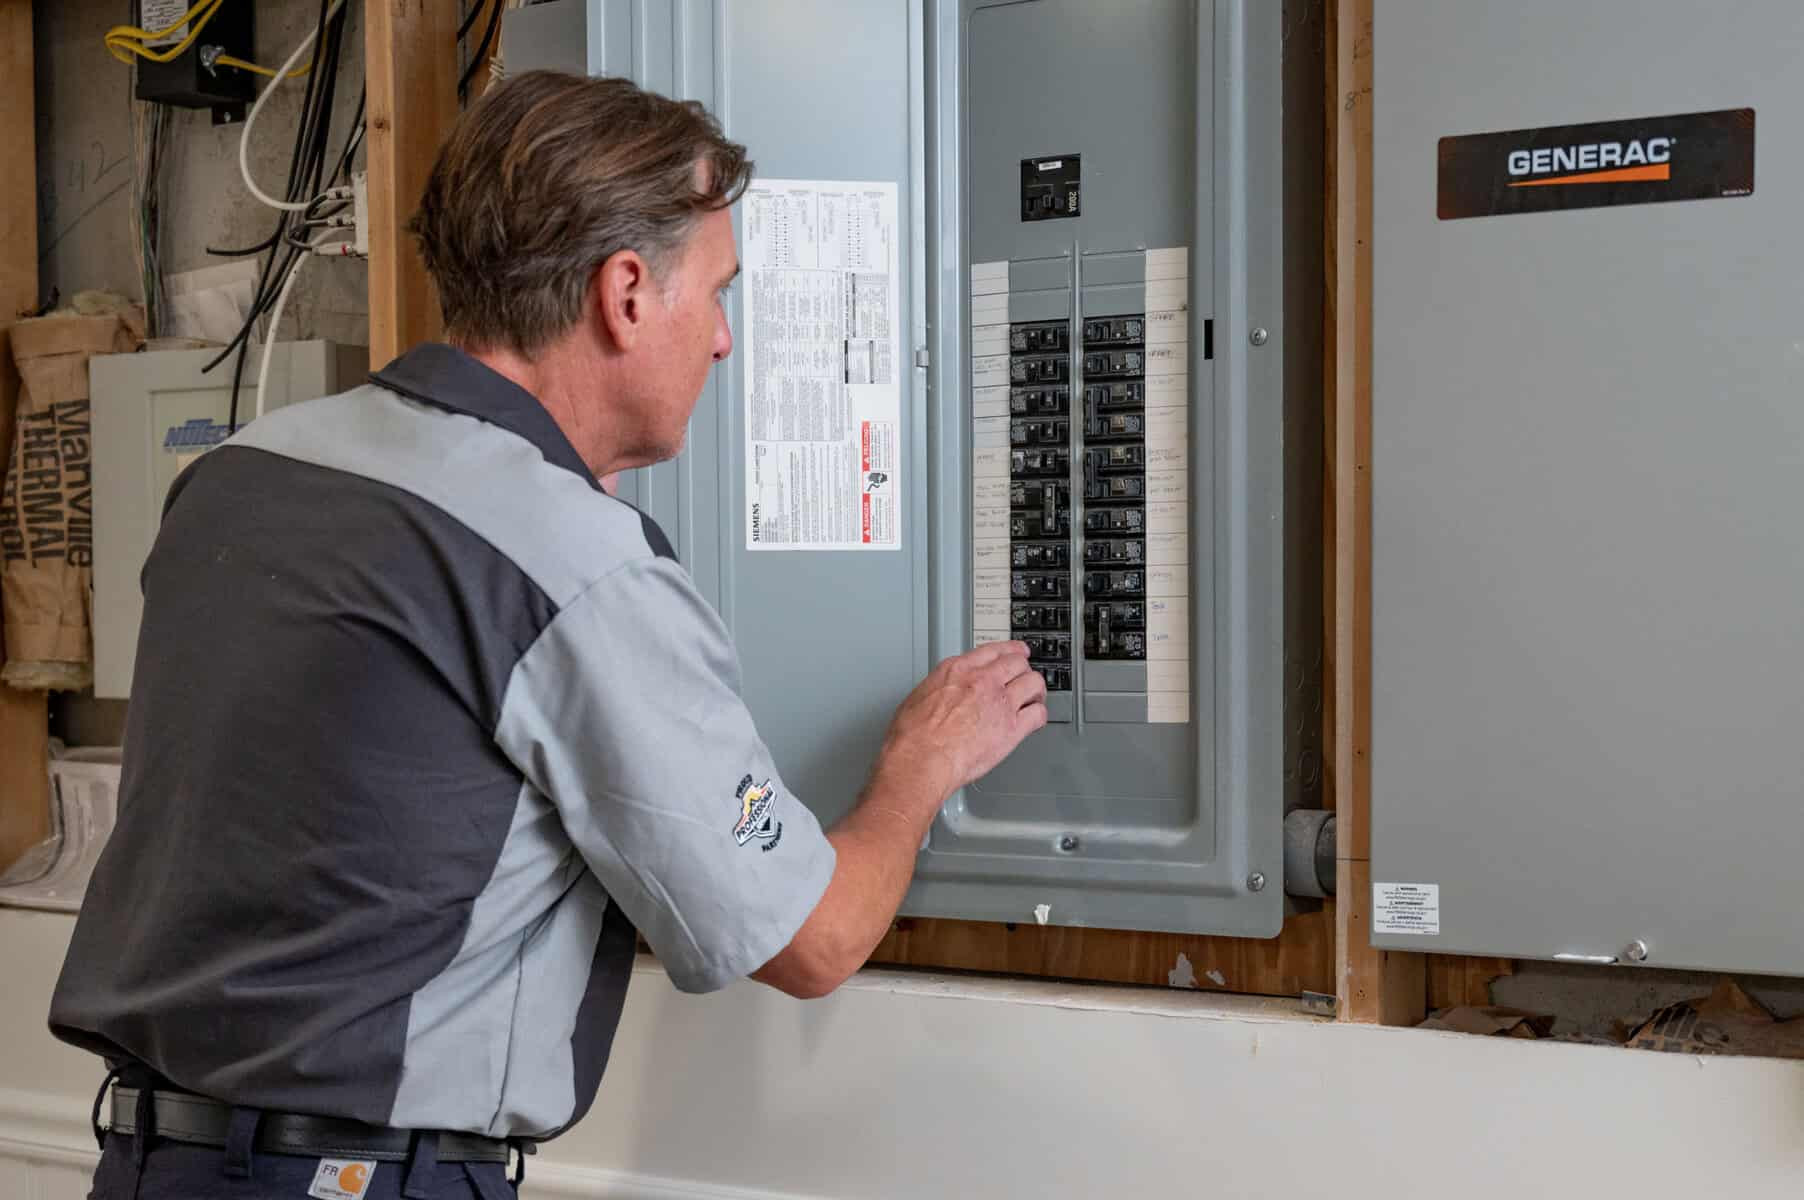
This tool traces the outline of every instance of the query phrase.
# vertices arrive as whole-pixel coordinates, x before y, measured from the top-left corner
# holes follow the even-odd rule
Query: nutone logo
[[[1643,139],[1586,143],[1575,145],[1516,149],[1509,152],[1506,161],[1508,174],[1517,179],[1509,184],[1511,188],[1629,182],[1653,182],[1670,180],[1673,137],[1660,136]]]

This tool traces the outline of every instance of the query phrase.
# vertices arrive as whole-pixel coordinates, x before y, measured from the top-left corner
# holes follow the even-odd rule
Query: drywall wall
[[[823,1002],[801,1003],[748,983],[709,997],[681,997],[646,963],[635,976],[600,1101],[588,1119],[531,1161],[524,1196],[742,1199],[788,1197],[1146,1197],[1170,1195],[1515,1200],[1523,1196],[1752,1197],[1792,1195],[1804,1173],[1804,1064],[1750,1059],[1712,1059],[1347,1026],[1283,1015],[1270,1003],[1191,994],[870,973]],[[69,917],[0,911],[0,1152],[0,1195],[79,1200],[93,1150],[85,1119],[99,1064],[44,1033],[44,1009],[68,937]]]

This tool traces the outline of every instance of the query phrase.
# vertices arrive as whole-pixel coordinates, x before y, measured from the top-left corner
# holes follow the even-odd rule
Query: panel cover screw
[[[1269,333],[1265,328],[1261,327],[1252,330],[1250,334],[1250,341],[1253,346],[1263,346],[1269,341]]]
[[[1258,892],[1263,890],[1266,885],[1267,880],[1263,873],[1255,872],[1250,874],[1247,880],[1247,886],[1251,892]]]

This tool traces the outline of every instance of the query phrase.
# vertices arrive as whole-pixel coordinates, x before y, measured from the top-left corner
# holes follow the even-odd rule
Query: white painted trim
[[[826,1200],[800,1193],[729,1187],[598,1168],[585,1168],[554,1164],[539,1165],[530,1160],[522,1194],[528,1200],[556,1197],[574,1200]]]
[[[0,1157],[36,1163],[92,1167],[98,1155],[90,1125],[90,1110],[63,1097],[0,1087]]]

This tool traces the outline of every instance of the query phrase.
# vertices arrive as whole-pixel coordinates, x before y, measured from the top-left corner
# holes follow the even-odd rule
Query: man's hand
[[[933,819],[950,794],[990,771],[1047,719],[1045,680],[1029,666],[1027,646],[1019,642],[992,643],[940,663],[906,699],[894,718],[871,779],[854,810],[827,834],[837,853],[835,872],[823,897],[787,946],[752,977],[797,997],[817,997],[831,992],[863,963],[886,931],[908,888],[917,851]]]
[[[932,804],[935,811],[951,794],[992,770],[1027,736],[1047,724],[1046,689],[1043,677],[1029,666],[1027,645],[1013,641],[988,644],[940,663],[900,706],[893,721],[880,758],[879,776],[896,767],[940,783]]]

